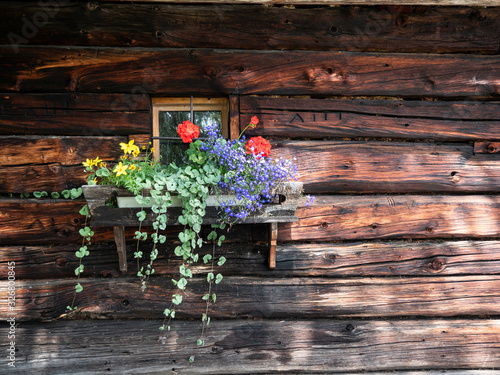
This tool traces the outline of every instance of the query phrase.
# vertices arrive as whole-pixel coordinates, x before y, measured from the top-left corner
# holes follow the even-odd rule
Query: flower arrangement
[[[88,159],[82,164],[87,168],[89,185],[113,185],[127,189],[133,193],[137,202],[142,205],[150,205],[155,215],[152,235],[142,230],[142,223],[146,217],[144,209],[137,213],[139,227],[134,238],[139,242],[151,237],[153,246],[145,265],[141,266],[140,262],[144,257],[138,246],[134,255],[138,262],[138,273],[144,290],[148,277],[154,273],[153,263],[158,254],[158,244],[165,243],[166,237],[160,233],[166,228],[168,210],[176,199],[181,201],[182,212],[177,220],[185,228],[178,234],[180,243],[173,251],[185,261],[179,268],[179,275],[172,280],[177,289],[168,308],[164,309],[165,321],[160,330],[169,330],[169,320],[175,317],[176,308],[181,302],[189,279],[193,276],[189,265],[200,260],[196,250],[205,242],[200,233],[207,206],[207,198],[211,193],[219,197],[226,193],[231,198],[218,201],[219,221],[207,238],[213,245],[213,252],[204,256],[201,261],[212,266],[207,275],[208,291],[203,297],[207,304],[207,311],[202,315],[203,329],[209,324],[208,306],[216,301],[216,296],[211,290],[212,283],[220,283],[223,275],[214,273],[215,265],[222,266],[226,260],[222,255],[215,260],[215,244],[220,245],[226,236],[218,234],[217,229],[224,229],[258,211],[274,198],[273,190],[280,183],[296,179],[297,173],[296,165],[289,160],[271,157],[271,144],[260,136],[246,139],[244,132],[249,128],[255,128],[260,121],[254,116],[236,140],[226,140],[220,134],[216,124],[205,129],[208,135],[206,139],[198,139],[201,129],[190,121],[185,121],[178,125],[177,132],[187,147],[185,151],[187,162],[179,166],[174,163],[164,164],[153,158],[153,149],[149,147],[140,148],[132,141],[119,144],[124,153],[118,163],[111,166],[99,159]],[[82,234],[85,239],[78,257],[83,258],[88,252],[85,242],[90,240],[91,230],[85,227]],[[203,331],[197,345],[203,345]],[[76,275],[84,271],[81,263]],[[77,292],[82,290],[78,283]]]

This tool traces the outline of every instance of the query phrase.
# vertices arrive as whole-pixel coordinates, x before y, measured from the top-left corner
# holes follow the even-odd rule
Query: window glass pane
[[[185,158],[184,151],[186,147],[182,142],[177,133],[177,126],[182,122],[190,119],[190,111],[159,111],[159,137],[175,137],[179,139],[179,141],[171,140],[160,140],[160,150],[161,162],[166,164],[174,161],[178,166],[179,165],[186,161]],[[221,129],[222,119],[222,115],[221,111],[194,111],[194,124],[200,127],[200,138],[206,137],[206,127],[216,122],[220,131]]]

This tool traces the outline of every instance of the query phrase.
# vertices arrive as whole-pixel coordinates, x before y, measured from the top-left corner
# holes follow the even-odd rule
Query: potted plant
[[[207,128],[208,139],[198,139],[200,132],[198,126],[189,121],[185,121],[178,125],[177,132],[187,146],[185,153],[187,161],[182,165],[171,163],[166,165],[153,158],[153,150],[149,147],[140,148],[132,141],[120,144],[124,154],[116,164],[110,165],[99,159],[88,159],[83,163],[88,173],[88,185],[82,188],[90,209],[82,212],[88,216],[92,215],[94,225],[111,225],[117,228],[129,225],[139,226],[134,236],[137,241],[145,241],[149,236],[153,243],[147,264],[137,271],[144,289],[148,278],[154,271],[153,265],[158,253],[158,244],[165,244],[166,238],[161,232],[170,224],[184,225],[184,229],[178,234],[180,243],[173,251],[186,262],[179,269],[179,276],[172,280],[179,290],[172,297],[171,305],[164,312],[167,323],[160,328],[169,330],[168,321],[175,316],[175,309],[182,301],[183,291],[192,275],[189,265],[200,260],[196,250],[203,245],[204,241],[200,234],[203,224],[212,224],[213,230],[206,239],[220,245],[225,238],[223,234],[219,236],[215,230],[241,222],[263,222],[272,223],[296,220],[294,213],[302,188],[302,183],[296,182],[296,167],[294,163],[282,158],[271,158],[271,144],[262,137],[253,137],[247,140],[243,134],[247,128],[256,126],[259,121],[255,115],[249,124],[236,140],[227,140],[221,137],[216,125]],[[81,259],[88,254],[87,242],[91,240],[92,232],[88,226],[81,230],[83,238],[82,248],[76,254]],[[205,255],[202,262],[221,265],[225,262],[225,258]],[[222,281],[222,275],[209,272],[207,279],[209,285]],[[209,304],[215,301],[216,296],[209,292],[203,298]],[[154,227],[151,235],[141,229],[146,225]],[[84,269],[81,263],[75,272],[79,276]],[[209,317],[203,313],[202,320],[208,325]],[[142,252],[137,251],[134,256],[139,259],[143,258]],[[119,199],[122,195],[129,198],[125,204]],[[82,291],[82,287],[77,283],[76,292]],[[202,337],[197,344],[203,344]],[[112,202],[105,202],[111,198]]]

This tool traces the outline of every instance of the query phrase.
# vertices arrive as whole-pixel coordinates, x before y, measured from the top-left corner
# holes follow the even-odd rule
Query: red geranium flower
[[[183,143],[191,143],[193,138],[195,138],[199,137],[200,131],[199,132],[199,127],[189,121],[183,121],[182,123],[178,125],[177,132],[182,139]]]
[[[256,126],[259,122],[259,120],[257,116],[253,116],[251,119],[250,123],[250,127],[253,128],[257,127]]]
[[[271,149],[271,146],[269,142],[265,139],[260,136],[256,137],[253,137],[248,140],[245,146],[247,155],[248,154],[252,154],[252,153],[260,157],[260,156],[264,156],[269,157]]]

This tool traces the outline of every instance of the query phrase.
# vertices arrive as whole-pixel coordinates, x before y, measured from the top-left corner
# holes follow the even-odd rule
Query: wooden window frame
[[[151,98],[152,102],[152,141],[154,149],[154,158],[159,159],[160,154],[159,123],[159,111],[185,111],[189,112],[191,109],[191,97],[158,97],[156,98]],[[220,111],[222,120],[221,128],[223,137],[229,138],[230,134],[229,127],[229,98],[210,98],[192,97],[193,112],[202,111]]]

